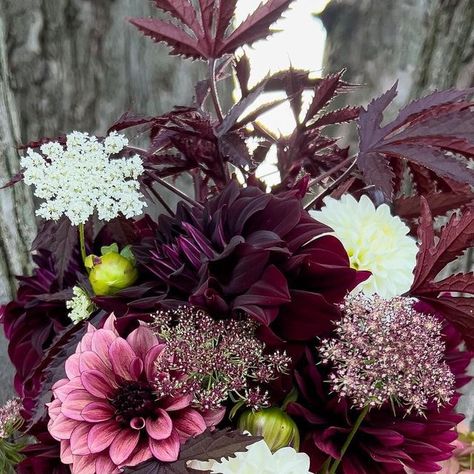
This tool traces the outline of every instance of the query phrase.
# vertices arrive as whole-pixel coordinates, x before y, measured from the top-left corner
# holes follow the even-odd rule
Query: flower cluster
[[[336,235],[342,242],[349,256],[352,268],[370,271],[372,275],[358,287],[366,294],[375,294],[387,298],[400,295],[408,290],[413,280],[413,270],[415,266],[418,248],[415,239],[407,235],[410,230],[398,216],[392,216],[389,205],[383,204],[376,208],[368,196],[363,195],[358,202],[352,195],[343,195],[339,200],[329,197],[324,199],[325,206],[319,211],[312,211],[311,215],[319,221],[331,227]]]
[[[8,401],[4,406],[0,408],[0,439],[6,439],[10,437],[14,432],[20,428],[23,422],[23,419],[20,412],[22,408],[22,405],[19,399],[13,399]]]
[[[137,178],[144,172],[141,158],[137,155],[130,158],[116,158],[111,161],[110,156],[121,152],[128,143],[125,137],[113,132],[101,142],[97,138],[86,133],[74,132],[67,136],[66,147],[57,142],[50,142],[41,146],[41,154],[29,149],[21,161],[21,165],[24,170],[24,182],[35,187],[34,195],[43,201],[37,211],[37,215],[49,220],[57,220],[64,215],[70,219],[73,225],[84,223],[96,210],[100,219],[107,221],[112,219],[121,213],[128,218],[141,214],[145,204],[141,199]]]
[[[189,463],[189,467],[196,470],[203,471],[209,471],[213,474],[253,474],[257,473],[264,474],[309,474],[310,461],[308,455],[304,453],[299,453],[290,447],[280,449],[273,454],[263,439],[249,446],[247,451],[236,453],[234,457],[206,462],[193,461]]]
[[[173,311],[160,311],[154,315],[153,326],[159,339],[167,343],[156,364],[157,377],[155,381],[155,390],[159,396],[163,393],[193,393],[193,405],[203,410],[220,409],[229,396],[235,400],[243,400],[249,406],[255,408],[268,405],[268,395],[261,387],[288,370],[290,359],[284,354],[277,352],[266,354],[264,344],[255,337],[256,323],[247,318],[215,321],[204,311],[188,306],[183,306]]]
[[[152,457],[167,462],[175,461],[178,457],[181,443],[190,438],[205,431],[207,427],[218,423],[223,416],[222,412],[200,412],[191,406],[192,397],[187,395],[165,394],[157,395],[152,386],[156,375],[155,362],[165,347],[147,327],[141,326],[130,333],[126,339],[120,337],[115,327],[115,317],[109,316],[103,328],[98,330],[89,324],[88,331],[78,345],[75,353],[65,363],[66,378],[59,380],[53,387],[54,400],[48,405],[49,417],[48,430],[55,439],[61,442],[61,461],[72,466],[72,472],[105,472],[112,474],[118,473],[121,466],[133,466]]]
[[[88,318],[93,310],[94,306],[87,293],[81,288],[76,285],[73,289],[73,297],[66,302],[66,308],[70,310],[69,315],[70,319],[76,324]]]
[[[412,409],[421,414],[432,400],[437,404],[447,403],[452,397],[454,392],[454,377],[444,359],[445,346],[441,334],[442,324],[433,316],[420,313],[413,308],[414,300],[397,296],[389,301],[376,296],[371,298],[361,295],[347,297],[343,305],[343,319],[336,324],[336,338],[324,340],[320,348],[320,354],[323,363],[332,363],[334,371],[330,375],[331,388],[342,397],[349,397],[357,408],[380,406],[390,401],[404,406],[409,414]]]

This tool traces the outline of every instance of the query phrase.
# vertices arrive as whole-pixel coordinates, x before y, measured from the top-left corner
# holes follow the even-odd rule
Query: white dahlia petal
[[[329,197],[324,200],[325,206],[319,211],[310,211],[313,218],[331,227],[344,246],[349,256],[352,267],[361,270],[369,270],[373,275],[354,291],[362,291],[366,294],[377,294],[385,298],[389,298],[403,294],[409,289],[413,281],[413,272],[416,262],[416,255],[418,251],[416,240],[409,236],[409,229],[398,216],[392,216],[389,206],[383,204],[376,208],[368,196],[362,196],[358,202],[352,195],[345,195],[339,200]]]

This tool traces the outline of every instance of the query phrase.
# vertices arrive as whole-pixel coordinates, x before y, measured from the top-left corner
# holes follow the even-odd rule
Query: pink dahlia
[[[65,368],[67,377],[58,381],[53,387],[54,400],[48,405],[50,420],[48,429],[52,436],[61,443],[61,461],[71,465],[72,473],[90,474],[101,473],[117,474],[122,466],[133,466],[153,457],[165,462],[175,461],[178,457],[181,444],[189,438],[201,433],[208,427],[220,421],[222,413],[203,413],[191,406],[193,395],[157,397],[152,383],[158,376],[155,363],[165,347],[151,330],[143,326],[136,329],[125,339],[120,336],[114,326],[115,318],[112,314],[107,320],[103,329],[96,329],[91,325],[73,355],[66,361]]]

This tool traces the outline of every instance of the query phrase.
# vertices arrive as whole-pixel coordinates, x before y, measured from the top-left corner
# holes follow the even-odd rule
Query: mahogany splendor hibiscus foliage
[[[154,0],[165,17],[130,20],[145,35],[171,46],[173,54],[207,62],[209,75],[196,85],[194,103],[154,117],[125,112],[101,138],[74,131],[54,140],[44,138],[26,145],[25,173],[38,199],[47,200],[46,217],[61,219],[42,226],[36,244],[34,276],[21,277],[17,298],[1,310],[11,358],[17,371],[15,386],[23,405],[23,424],[12,440],[0,440],[0,460],[8,473],[82,473],[123,472],[187,474],[196,469],[231,472],[284,460],[282,469],[291,473],[294,465],[307,472],[310,460],[313,474],[435,472],[453,450],[458,395],[450,395],[469,380],[465,373],[474,347],[474,288],[472,274],[439,276],[440,271],[474,245],[473,174],[470,164],[474,156],[472,91],[440,91],[408,104],[392,122],[382,126],[383,112],[396,94],[395,86],[365,108],[329,109],[333,98],[355,86],[342,80],[342,73],[320,78],[301,70],[280,71],[251,86],[249,59],[235,50],[272,34],[271,26],[292,2],[288,0],[267,0],[235,30],[232,22],[237,0]],[[396,335],[401,324],[421,331],[423,317],[410,327],[409,313],[397,321],[397,311],[412,304],[413,298],[431,305],[420,310],[439,319],[423,336],[435,344],[437,359],[408,373],[442,367],[442,378],[422,373],[427,388],[416,412],[405,414],[396,402],[418,394],[416,387],[404,387],[394,361],[389,374],[371,391],[363,391],[383,369],[385,346],[370,341],[389,341],[396,355],[399,343],[406,351],[416,338]],[[346,324],[342,302],[363,291],[362,301],[379,301],[395,258],[384,259],[383,238],[401,220],[409,227],[393,235],[392,252],[406,244],[419,249],[416,265],[400,251],[397,267],[410,290],[380,303],[394,311],[374,316],[375,326],[357,309]],[[341,243],[330,228],[310,216],[308,210],[320,210],[327,195],[336,201],[346,194],[352,202],[350,219],[337,219],[348,242]],[[58,193],[62,177],[54,172],[64,159],[77,159],[83,177],[99,167],[113,191],[104,193],[99,179],[81,182],[81,192],[75,195],[70,177],[65,176],[71,193]],[[285,137],[263,127],[259,116],[288,100],[297,127]],[[320,338],[337,351],[342,323],[351,342],[363,328],[373,339],[354,345],[368,350],[353,357],[351,343],[334,355],[338,374],[325,364]],[[327,126],[356,120],[359,131],[359,150],[352,155],[324,130]],[[222,109],[216,83],[235,73],[243,97],[227,111]],[[256,176],[271,149],[275,151],[281,183],[270,189]],[[379,268],[384,269],[376,290],[358,284]],[[284,98],[254,108],[254,102],[264,92],[277,92]],[[288,445],[289,439],[302,439],[301,446],[272,453],[265,447]],[[193,191],[178,188],[175,178],[185,175],[193,180]],[[139,192],[143,193],[150,215],[137,217]],[[455,213],[441,231],[433,223],[433,217]],[[364,211],[361,202],[379,210],[383,201],[383,221]],[[110,150],[110,166],[100,168],[100,150]],[[165,188],[180,198],[175,209],[160,190]],[[91,199],[106,212],[88,219]],[[23,461],[14,468],[24,435],[28,435]],[[212,413],[205,410],[202,394],[212,394]],[[341,386],[362,395],[356,405]],[[118,262],[124,262],[134,278],[125,278]],[[365,229],[363,238],[350,223],[352,218]],[[378,265],[363,268],[372,257]],[[331,393],[336,380],[341,393]],[[370,398],[385,393],[389,400]],[[302,98],[312,95],[308,108]]]

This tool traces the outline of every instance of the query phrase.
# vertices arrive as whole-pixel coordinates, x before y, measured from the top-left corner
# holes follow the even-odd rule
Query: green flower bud
[[[85,260],[86,267],[90,269],[89,278],[94,293],[99,296],[112,295],[119,291],[132,285],[138,279],[138,273],[135,267],[134,260],[129,247],[124,248],[121,253],[118,253],[118,248],[116,244],[102,248],[102,256],[89,255]]]
[[[257,411],[247,410],[240,417],[238,423],[238,428],[243,431],[247,431],[256,436],[262,436],[272,452],[275,452],[284,447],[293,447],[295,450],[299,450],[300,440],[299,430],[295,422],[284,411],[277,407],[272,407]]]

